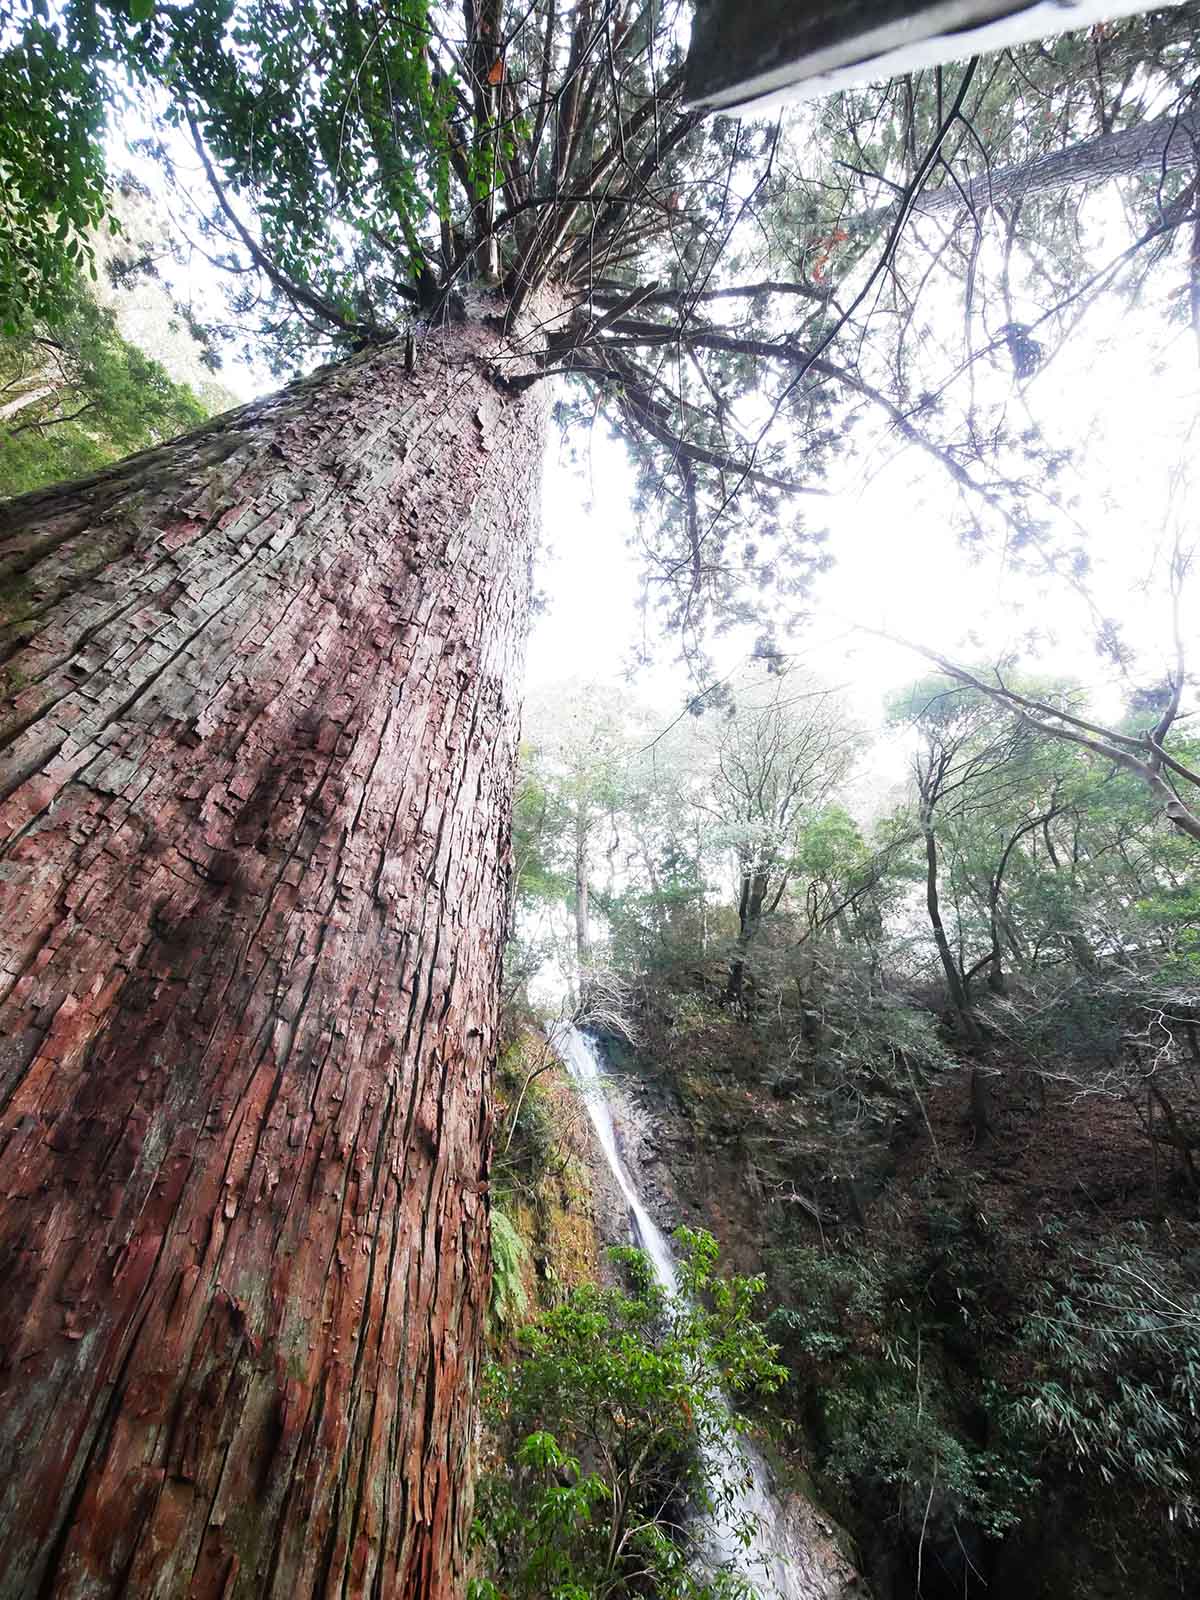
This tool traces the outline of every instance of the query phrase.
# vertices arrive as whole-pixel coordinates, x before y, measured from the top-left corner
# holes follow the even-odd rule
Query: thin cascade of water
[[[809,1593],[787,1555],[788,1539],[784,1515],[770,1488],[765,1467],[753,1449],[742,1440],[736,1445],[742,1460],[731,1505],[723,1503],[706,1525],[704,1542],[710,1560],[744,1578],[764,1600],[808,1600]],[[642,1202],[620,1155],[612,1111],[604,1087],[604,1073],[595,1043],[574,1027],[564,1027],[556,1035],[555,1046],[581,1089],[586,1110],[613,1176],[627,1204],[636,1241],[648,1256],[659,1284],[672,1296],[679,1294],[674,1260],[669,1244]],[[714,1451],[706,1451],[706,1466],[713,1481],[727,1472],[727,1463]],[[741,1535],[746,1526],[754,1530],[748,1545]]]

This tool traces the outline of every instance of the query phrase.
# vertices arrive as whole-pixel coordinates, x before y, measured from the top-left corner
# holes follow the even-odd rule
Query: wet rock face
[[[747,1119],[733,1091],[700,1106],[686,1103],[671,1077],[656,1060],[656,1045],[650,1042],[641,1056],[622,1041],[606,1038],[601,1042],[612,1074],[610,1081],[620,1148],[636,1176],[651,1210],[668,1235],[679,1225],[706,1229],[719,1239],[724,1260],[738,1272],[755,1273],[761,1271],[761,1196],[745,1139]]]
[[[667,1236],[680,1225],[707,1229],[719,1238],[726,1256],[738,1269],[757,1270],[759,1265],[741,1222],[733,1223],[721,1202],[727,1196],[739,1201],[742,1175],[736,1165],[715,1163],[702,1147],[680,1101],[662,1081],[625,1074],[608,1076],[604,1085],[618,1157],[656,1226]],[[769,1530],[769,1547],[760,1558],[771,1568],[766,1593],[778,1600],[869,1600],[870,1590],[845,1551],[847,1536],[801,1489],[788,1485],[786,1470],[775,1470],[756,1447],[747,1443],[747,1507]],[[613,1242],[627,1242],[632,1234],[629,1206],[597,1138],[594,1142],[593,1181],[601,1235]],[[738,1240],[737,1251],[725,1248],[729,1240]]]

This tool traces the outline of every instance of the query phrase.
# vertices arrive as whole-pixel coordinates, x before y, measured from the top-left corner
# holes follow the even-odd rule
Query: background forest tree
[[[1135,1123],[1144,1123],[1147,1098],[1160,1108],[1145,1125],[1152,1141],[1175,1142],[1182,1180],[1192,1182],[1189,1150],[1153,1125],[1159,1112],[1178,1128],[1192,1123],[1197,942],[1194,844],[1158,812],[1151,791],[1126,766],[1040,732],[1012,709],[948,675],[923,677],[893,697],[890,723],[872,735],[831,711],[837,699],[804,669],[775,678],[764,702],[748,687],[733,709],[717,709],[659,735],[648,750],[630,724],[618,781],[603,779],[613,842],[592,959],[753,1022],[773,1018],[793,1035],[796,1052],[858,1116],[864,1083],[912,1089],[907,1074],[922,1055],[940,1072],[954,1059],[967,1071],[978,1138],[986,1137],[989,1056],[1006,1043],[1021,1052],[1023,1070],[1072,1084],[1082,1093],[1123,1098]],[[739,782],[734,798],[788,799],[787,827],[765,834],[761,819],[714,827],[733,778],[745,779],[747,750],[753,753],[753,783]],[[568,818],[543,809],[528,834],[529,859],[570,849]],[[742,918],[747,841],[770,884],[749,945]],[[1089,714],[1077,687],[1010,681],[1013,691]],[[1121,729],[1132,743],[1161,716],[1161,697],[1135,695]],[[889,793],[864,782],[898,736],[906,758]],[[519,885],[519,908],[565,899],[563,882],[541,876]],[[805,784],[798,783],[797,751],[816,733],[818,756]],[[943,1044],[910,1009],[913,999],[943,1020]],[[1177,746],[1182,763],[1194,760],[1194,738]],[[732,995],[728,973],[743,967],[743,987]],[[542,753],[528,747],[524,770],[536,771]],[[903,1041],[906,1006],[917,1030]],[[1182,1114],[1169,1100],[1174,1091],[1188,1103]]]
[[[601,1022],[622,1115],[646,1120],[641,1161],[684,1214],[720,1225],[728,1242],[767,1266],[769,1330],[789,1378],[776,1404],[782,1450],[851,1528],[878,1594],[904,1595],[923,1566],[926,1595],[1094,1594],[1111,1571],[1155,1597],[1188,1594],[1196,1554],[1195,1363],[1200,1316],[1192,1279],[1196,1245],[1200,922],[1193,843],[1165,818],[1136,772],[1046,734],[954,676],[925,676],[894,696],[894,725],[854,737],[855,760],[796,824],[783,888],[747,953],[740,939],[738,841],[706,826],[718,752],[760,732],[753,706],[715,712],[709,738],[689,726],[661,735],[658,806],[644,746],[630,744],[625,806],[612,814],[615,884],[595,928],[592,960],[616,966],[633,1046]],[[678,840],[698,840],[688,873],[705,910],[682,922],[673,878]],[[1092,712],[1076,685],[1008,681],[1014,689],[1087,719]],[[1134,693],[1119,729],[1133,741],[1162,714],[1162,687]],[[886,793],[858,781],[897,754],[897,739],[911,770]],[[729,1003],[730,958],[748,966],[740,1001]],[[635,835],[662,808],[672,830]],[[789,753],[779,747],[772,779],[786,782]],[[519,1412],[524,1428],[538,1425],[535,1404]],[[1078,1519],[1063,1549],[1063,1514]]]
[[[101,308],[79,279],[56,312],[53,325],[33,321],[0,344],[0,494],[11,495],[89,472],[139,449],[158,444],[202,422],[212,409],[186,386],[173,382],[163,367],[121,336],[112,312]]]
[[[11,339],[58,324],[106,212],[103,124],[128,92],[149,124],[140,148],[165,185],[205,195],[191,226],[233,292],[210,332],[248,333],[281,374],[307,372],[285,390],[80,483],[22,497],[0,513],[4,985],[6,1163],[17,1176],[0,1225],[13,1290],[2,1315],[13,1362],[3,1423],[10,1459],[0,1593],[61,1595],[196,1592],[451,1595],[464,1571],[474,1384],[487,1288],[488,1121],[528,578],[550,393],[563,423],[603,416],[633,452],[648,596],[694,671],[703,672],[718,628],[748,625],[767,663],[826,555],[818,511],[855,439],[921,451],[955,492],[966,537],[1003,542],[1031,568],[1077,578],[1088,557],[1072,502],[1071,438],[1026,415],[1038,378],[1102,293],[1166,284],[1173,317],[1195,317],[1192,7],[829,102],[811,128],[702,119],[679,104],[685,15],[679,7],[476,3],[452,16],[413,0],[366,15],[355,5],[75,3],[49,18],[37,4],[5,7],[0,64],[3,321]],[[827,878],[808,916],[809,955],[879,925],[877,850],[836,819],[822,818]],[[1095,234],[1077,224],[1083,199],[1098,182],[1118,184],[1124,215]],[[671,878],[706,924],[706,890],[678,855]],[[666,799],[638,813],[647,838],[675,827]],[[1153,120],[1157,165],[1123,134]],[[918,207],[930,186],[958,200]]]

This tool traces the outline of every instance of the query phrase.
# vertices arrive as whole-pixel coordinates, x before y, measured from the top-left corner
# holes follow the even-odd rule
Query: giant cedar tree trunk
[[[84,483],[15,501],[5,522],[8,704],[0,738],[0,1507],[0,1597],[54,1597],[447,1597],[461,1593],[475,1378],[488,1271],[485,1198],[490,1080],[528,570],[544,432],[541,400],[488,379],[498,333],[471,322],[427,338],[412,376],[398,346],[356,358]]]

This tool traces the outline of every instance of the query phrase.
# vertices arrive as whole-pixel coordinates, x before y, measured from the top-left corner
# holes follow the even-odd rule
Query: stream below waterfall
[[[813,1600],[814,1590],[802,1577],[789,1553],[792,1542],[785,1512],[772,1492],[765,1467],[754,1448],[743,1440],[737,1446],[744,1471],[739,1471],[734,1501],[707,1520],[701,1541],[710,1562],[740,1576],[764,1600]],[[611,1173],[627,1205],[634,1242],[646,1253],[661,1288],[674,1297],[680,1292],[671,1247],[644,1204],[621,1155],[603,1067],[594,1041],[570,1026],[556,1033],[555,1045],[580,1090],[590,1120]],[[714,1475],[728,1469],[715,1458],[705,1462]],[[748,1545],[739,1534],[748,1524],[754,1531]]]

